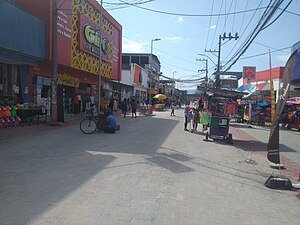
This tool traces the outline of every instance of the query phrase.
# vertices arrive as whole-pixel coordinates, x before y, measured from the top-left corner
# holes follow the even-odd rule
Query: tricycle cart
[[[232,143],[232,135],[233,134],[229,133],[229,123],[230,119],[229,117],[213,116],[210,119],[209,128],[208,132],[206,134],[206,138],[205,140],[207,141],[209,137],[213,139],[216,138],[223,138],[224,141],[225,139],[227,143]]]

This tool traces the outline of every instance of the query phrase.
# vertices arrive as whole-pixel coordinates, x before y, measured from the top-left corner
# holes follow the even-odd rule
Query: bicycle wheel
[[[97,128],[97,126],[96,121],[92,118],[86,118],[82,120],[80,124],[80,129],[83,133],[87,134],[91,134],[95,132]]]

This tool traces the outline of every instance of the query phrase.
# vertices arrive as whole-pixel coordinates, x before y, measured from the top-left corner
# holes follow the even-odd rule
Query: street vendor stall
[[[165,107],[165,102],[167,98],[167,96],[162,94],[157,94],[152,98],[155,100],[154,103],[154,109],[158,111],[162,111]]]
[[[229,129],[230,121],[231,117],[236,113],[237,105],[236,100],[241,98],[248,93],[237,91],[233,91],[225,89],[205,88],[205,90],[208,95],[208,106],[207,110],[211,116],[209,120],[209,128],[206,133],[206,137],[204,140],[208,141],[208,137],[213,139],[217,138],[221,138],[228,143],[232,143],[232,134],[229,133]]]

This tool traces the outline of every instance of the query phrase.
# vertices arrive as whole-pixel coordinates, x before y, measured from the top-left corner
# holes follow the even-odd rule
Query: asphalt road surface
[[[290,130],[280,129],[279,138],[280,136],[279,144],[280,142],[280,153],[284,155],[290,159],[292,161],[300,165],[300,132],[299,132],[295,130]],[[257,139],[264,143],[268,143],[270,131],[271,130],[267,127],[252,126],[252,128],[250,128],[245,124],[240,126],[240,129],[246,132]]]

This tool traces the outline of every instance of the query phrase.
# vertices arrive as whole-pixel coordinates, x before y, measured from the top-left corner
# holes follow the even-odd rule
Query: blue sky
[[[238,32],[239,40],[226,40],[222,41],[221,53],[221,63],[223,67],[251,33],[261,17],[265,9],[254,10],[259,7],[264,8],[269,4],[269,0],[187,0],[183,1],[169,0],[156,0],[146,3],[138,5],[144,9],[128,5],[122,8],[116,4],[141,2],[146,0],[113,0],[107,1],[103,0],[103,7],[123,26],[123,52],[150,53],[150,47],[151,39],[160,38],[160,41],[153,42],[153,54],[157,55],[161,63],[161,71],[165,77],[173,77],[173,72],[176,79],[194,79],[205,76],[197,71],[205,68],[204,63],[195,60],[206,58],[197,54],[207,54],[209,58],[209,76],[211,75],[215,67],[212,61],[217,64],[217,57],[211,53],[205,52],[205,49],[218,50],[218,37],[225,32],[234,34]],[[290,47],[300,40],[300,0],[294,0],[286,10],[290,12],[284,12],[281,17],[270,26],[258,34],[254,41],[240,59],[230,69],[230,71],[242,71],[243,66],[256,66],[258,72],[269,68],[269,61],[268,54],[252,57],[256,55],[266,53],[271,49],[272,61],[272,67],[284,66],[290,54]],[[182,84],[181,89],[191,89],[198,84]],[[279,9],[274,15],[270,21],[276,18],[281,11]],[[212,14],[229,14],[231,15],[215,16],[208,16]],[[285,1],[280,7],[282,10],[289,1]],[[207,16],[190,16],[192,15],[209,15]],[[250,10],[249,12],[239,13],[246,10]],[[151,10],[162,12],[162,13],[149,11]],[[185,14],[183,15],[171,15],[173,14]],[[278,51],[284,48],[288,49]]]

